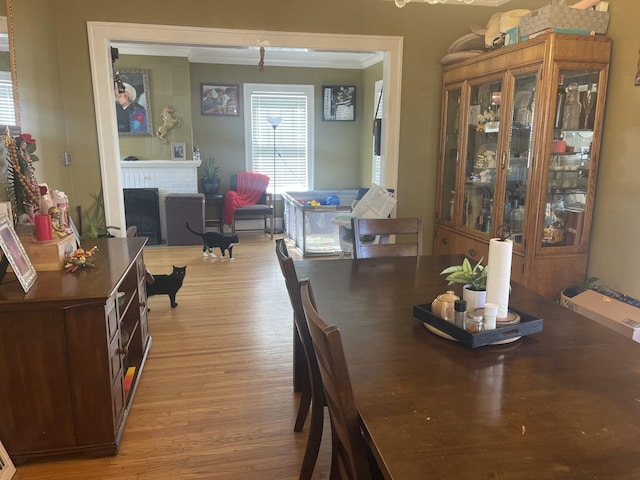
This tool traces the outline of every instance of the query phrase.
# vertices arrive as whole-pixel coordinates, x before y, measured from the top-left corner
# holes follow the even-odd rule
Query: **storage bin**
[[[600,34],[606,33],[610,16],[608,12],[597,11],[588,9],[580,9],[557,5],[548,5],[521,17],[520,21],[519,32],[520,38],[523,39],[533,34],[552,28],[554,32],[577,33],[587,33],[594,32]]]
[[[316,255],[335,255],[341,253],[339,228],[332,220],[338,215],[351,212],[351,205],[356,198],[357,190],[317,190],[305,192],[286,192],[282,194],[284,205],[284,230],[289,239],[294,242],[297,247],[301,249],[303,256]],[[340,201],[339,205],[328,205],[312,206],[308,204],[312,199],[324,204],[330,195],[336,195]]]

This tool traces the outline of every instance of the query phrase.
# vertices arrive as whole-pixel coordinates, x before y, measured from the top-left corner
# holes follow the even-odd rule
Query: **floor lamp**
[[[273,129],[273,206],[272,213],[271,234],[273,235],[276,230],[276,221],[277,217],[276,212],[276,150],[276,130],[283,119],[280,117],[274,116],[270,116],[266,118],[266,119]]]

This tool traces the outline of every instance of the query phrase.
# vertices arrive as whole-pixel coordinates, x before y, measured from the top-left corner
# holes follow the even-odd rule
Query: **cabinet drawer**
[[[467,256],[471,261],[475,260],[476,262],[482,259],[482,263],[486,266],[488,259],[488,244],[466,237],[459,235],[456,239],[456,252]]]
[[[436,236],[434,244],[434,254],[437,255],[452,254],[457,253],[456,248],[456,235],[453,231],[442,228],[436,228]]]

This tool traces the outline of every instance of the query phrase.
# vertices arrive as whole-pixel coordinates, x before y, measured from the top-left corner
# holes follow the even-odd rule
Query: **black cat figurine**
[[[166,294],[169,296],[171,307],[174,308],[178,305],[175,300],[177,292],[181,288],[186,272],[186,266],[180,267],[173,266],[173,270],[171,274],[167,275],[168,274],[153,275],[152,277],[154,280],[152,284],[147,277],[147,282],[146,287],[148,296],[162,294]]]
[[[216,258],[212,248],[219,248],[223,258],[225,255],[225,251],[228,249],[230,260],[234,260],[232,255],[233,245],[239,242],[237,235],[226,235],[215,232],[205,232],[203,233],[195,231],[191,229],[187,221],[186,226],[189,231],[201,237],[203,241],[203,255],[205,256],[209,255]]]

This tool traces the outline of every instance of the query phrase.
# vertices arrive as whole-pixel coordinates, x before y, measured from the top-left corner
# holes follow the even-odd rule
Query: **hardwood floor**
[[[74,480],[241,479],[274,480],[297,479],[304,451],[307,429],[299,433],[293,431],[298,399],[292,388],[292,311],[274,250],[274,241],[258,233],[242,233],[232,261],[203,257],[200,246],[175,247],[149,246],[144,253],[147,267],[153,274],[170,273],[172,265],[187,265],[186,279],[177,297],[178,306],[171,310],[167,295],[150,297],[149,328],[153,343],[125,428],[119,454],[112,457],[70,459],[32,462],[18,466],[14,480]],[[328,479],[330,463],[329,425],[326,419],[323,443],[313,479]]]

